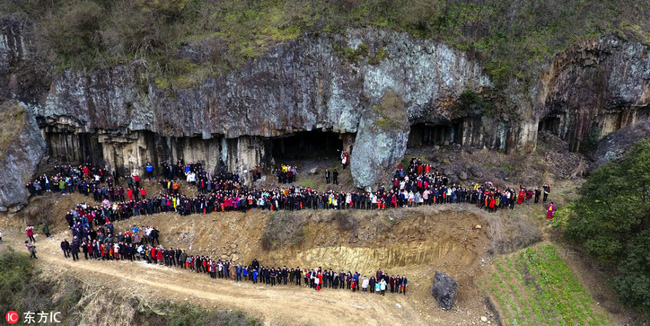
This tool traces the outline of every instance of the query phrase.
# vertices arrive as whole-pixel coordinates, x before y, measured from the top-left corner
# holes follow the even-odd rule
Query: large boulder
[[[598,145],[593,155],[594,162],[590,165],[590,170],[594,170],[610,161],[616,161],[622,158],[626,152],[632,148],[635,143],[646,138],[650,137],[650,121],[643,121],[638,123],[618,130],[608,135],[599,141]]]
[[[5,211],[10,208],[18,208],[27,203],[29,193],[25,186],[33,176],[37,166],[46,151],[44,140],[41,135],[34,117],[26,108],[13,101],[9,101],[0,105],[0,168],[0,204],[0,211]]]
[[[441,272],[436,271],[432,290],[432,294],[436,299],[441,307],[448,310],[453,308],[454,303],[458,286],[456,280],[449,276]]]
[[[403,157],[405,153],[410,129],[408,118],[402,99],[394,92],[390,91],[385,93],[381,100],[381,103],[373,104],[371,108],[367,110],[361,120],[353,151],[350,159],[351,171],[355,186],[368,190],[383,180],[387,180],[384,171],[391,171]]]

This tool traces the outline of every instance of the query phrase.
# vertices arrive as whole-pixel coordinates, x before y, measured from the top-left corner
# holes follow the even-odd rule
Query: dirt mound
[[[488,244],[487,233],[489,229],[473,229],[476,224],[483,224],[484,219],[477,214],[444,208],[436,209],[418,208],[411,209],[380,211],[327,211],[273,212],[254,210],[246,214],[237,213],[181,216],[174,214],[160,214],[148,217],[143,216],[116,223],[117,228],[126,228],[130,225],[155,225],[161,230],[162,236],[161,240],[165,245],[187,249],[191,247],[193,252],[231,259],[247,264],[254,258],[262,260],[264,264],[332,268],[338,270],[343,268],[364,273],[374,273],[377,268],[386,268],[436,264],[446,260],[448,256],[458,265],[468,266]],[[263,246],[264,241],[273,241],[272,246]]]

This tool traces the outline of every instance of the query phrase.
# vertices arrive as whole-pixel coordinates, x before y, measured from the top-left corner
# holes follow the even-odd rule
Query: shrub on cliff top
[[[540,69],[541,63],[582,40],[607,33],[629,34],[642,41],[650,40],[649,23],[650,0],[630,1],[617,0],[608,2],[573,0],[562,1],[440,0],[337,0],[333,1],[285,0],[262,1],[258,0],[135,0],[58,0],[0,0],[0,17],[26,15],[42,34],[42,39],[33,43],[53,54],[54,63],[68,67],[90,68],[141,59],[160,69],[163,74],[174,74],[166,70],[166,62],[178,58],[179,44],[214,37],[223,39],[228,49],[227,62],[220,61],[211,63],[215,72],[238,66],[248,59],[262,55],[272,46],[297,37],[304,33],[343,32],[349,27],[379,26],[409,33],[414,36],[440,40],[458,49],[467,51],[482,61],[497,82],[506,82],[513,77],[529,81]]]

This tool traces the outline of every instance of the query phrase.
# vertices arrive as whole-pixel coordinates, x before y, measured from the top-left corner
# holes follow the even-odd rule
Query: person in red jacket
[[[522,204],[523,201],[525,196],[526,192],[525,188],[521,187],[520,186],[519,194],[518,192],[517,204]]]
[[[157,250],[157,254],[156,252],[157,258],[156,256],[159,265],[162,265],[163,263],[163,251],[161,250]]]
[[[140,188],[140,194],[143,200],[144,199],[146,198],[146,192],[145,188]]]
[[[154,246],[151,250],[151,257],[153,262],[155,263],[157,256],[157,250]]]
[[[26,233],[27,236],[32,243],[36,242],[36,241],[34,237],[34,227],[30,225],[25,229]]]

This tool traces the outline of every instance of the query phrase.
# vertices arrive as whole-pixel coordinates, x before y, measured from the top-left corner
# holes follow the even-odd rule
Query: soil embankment
[[[132,225],[154,225],[161,230],[161,243],[165,246],[181,247],[190,253],[233,259],[246,264],[256,257],[263,265],[352,270],[370,276],[379,268],[391,274],[407,275],[410,279],[408,296],[392,294],[382,296],[327,289],[320,292],[293,286],[272,287],[210,279],[207,275],[198,275],[192,272],[135,262],[72,261],[63,257],[57,244],[69,235],[68,231],[58,232],[52,239],[38,239],[39,262],[46,274],[71,273],[92,284],[99,282],[119,291],[142,293],[143,299],[152,300],[168,299],[194,302],[205,306],[241,310],[259,317],[269,324],[365,324],[369,325],[408,324],[414,325],[470,323],[486,309],[474,280],[482,275],[481,257],[489,248],[488,232],[490,227],[480,214],[451,207],[390,210],[381,212],[371,211],[323,211],[279,212],[219,213],[204,215],[180,216],[176,214],[161,214],[137,217],[115,223],[116,232]],[[457,309],[450,312],[440,311],[430,293],[434,270],[441,270],[457,278],[460,285]],[[266,230],[282,230],[288,237],[274,239],[269,248],[265,248],[263,238]],[[481,229],[474,228],[481,223]]]

